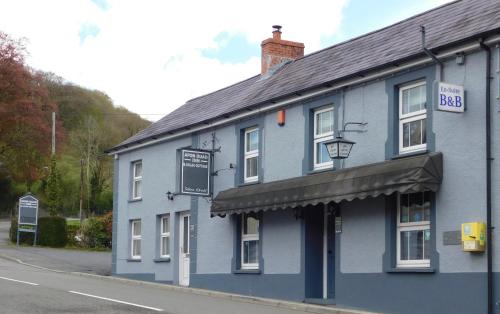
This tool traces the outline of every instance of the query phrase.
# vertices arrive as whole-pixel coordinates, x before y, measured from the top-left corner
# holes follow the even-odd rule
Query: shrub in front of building
[[[66,246],[67,242],[67,232],[66,219],[62,217],[55,216],[51,217],[40,217],[38,220],[38,244],[42,246],[57,247],[62,247]]]
[[[67,245],[73,247],[81,246],[80,245],[80,241],[79,243],[76,239],[77,234],[79,233],[80,225],[67,225]]]
[[[85,220],[81,228],[82,237],[84,246],[90,248],[107,248],[111,247],[111,239],[107,232],[105,220],[101,217],[92,217]]]

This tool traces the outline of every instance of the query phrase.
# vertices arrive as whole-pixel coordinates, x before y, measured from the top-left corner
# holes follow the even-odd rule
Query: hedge
[[[62,217],[52,216],[54,217],[40,217],[38,220],[38,244],[42,246],[57,247],[64,247],[67,243],[67,234],[66,219]]]
[[[11,221],[11,226],[9,232],[9,237],[11,242],[16,243],[17,241],[18,220],[15,216]],[[23,244],[33,245],[34,239],[34,233],[25,232],[21,232],[20,235],[20,243]]]

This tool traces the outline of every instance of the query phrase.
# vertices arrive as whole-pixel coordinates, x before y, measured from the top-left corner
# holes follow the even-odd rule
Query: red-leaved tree
[[[48,165],[48,159],[50,155],[51,133],[51,112],[57,112],[57,105],[50,101],[47,89],[43,83],[42,77],[31,70],[25,63],[26,49],[23,41],[14,39],[0,31],[0,163],[4,164],[15,181],[26,184],[27,189],[31,190],[31,185],[43,175],[44,167]],[[63,138],[62,125],[58,122],[57,129],[57,136],[59,141]]]

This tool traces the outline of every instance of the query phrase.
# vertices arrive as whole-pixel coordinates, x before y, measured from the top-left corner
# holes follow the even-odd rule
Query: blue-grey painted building
[[[173,112],[109,151],[115,158],[113,245],[113,275],[256,296],[343,306],[390,313],[500,313],[500,242],[495,240],[500,222],[500,163],[500,2],[492,0],[461,0],[440,7],[385,28],[305,56],[302,44],[282,40],[280,28],[274,28],[273,37],[263,42],[261,74],[212,93],[191,100]],[[180,194],[184,160],[182,149],[210,152],[213,164],[209,169],[210,196]],[[483,222],[489,227],[484,253],[465,251],[461,238],[462,223]],[[324,142],[340,135],[355,142],[348,158],[331,161]],[[421,25],[425,27],[423,46]]]

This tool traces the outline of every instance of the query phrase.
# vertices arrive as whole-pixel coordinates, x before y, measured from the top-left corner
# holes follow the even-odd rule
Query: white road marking
[[[156,311],[161,312],[164,310],[162,309],[157,308],[141,305],[132,303],[114,299],[103,297],[98,296],[84,293],[75,291],[67,291],[74,294],[76,294],[94,298],[105,300],[132,306],[139,307]]]
[[[11,281],[15,282],[22,283],[35,286],[39,286],[39,284],[25,281],[18,280],[5,277],[0,277],[0,279]]]

